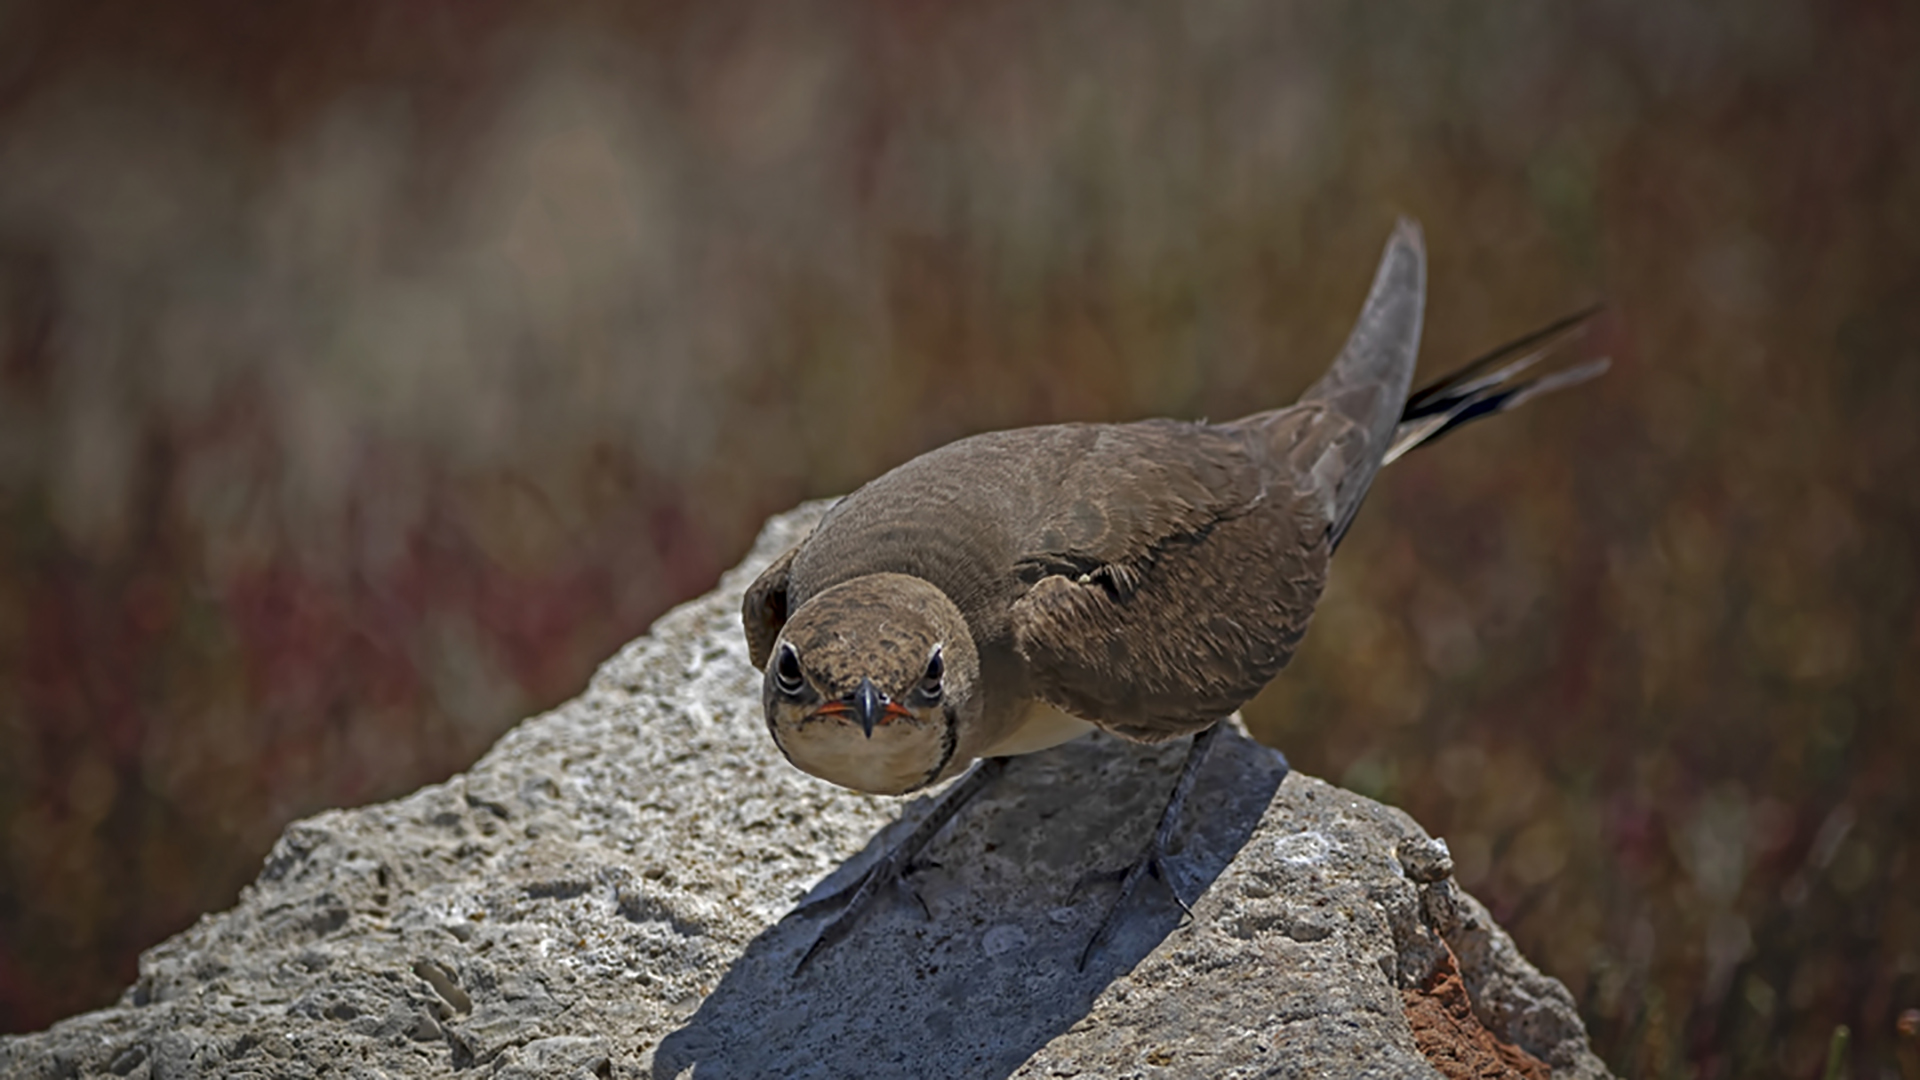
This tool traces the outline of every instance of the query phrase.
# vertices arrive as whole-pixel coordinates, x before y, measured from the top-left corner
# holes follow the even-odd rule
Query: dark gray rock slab
[[[1531,967],[1479,904],[1450,881],[1450,861],[1407,815],[1297,773],[1236,729],[1217,744],[1191,803],[1182,862],[1198,901],[1190,924],[1158,885],[1142,889],[1111,946],[1082,973],[1074,964],[1113,889],[1090,873],[1123,864],[1147,837],[1185,745],[1149,749],[1098,736],[1021,759],[929,849],[934,863],[849,937],[796,977],[792,970],[823,919],[794,913],[798,901],[854,877],[929,806],[842,791],[788,767],[766,736],[736,614],[739,593],[761,566],[810,528],[822,504],[771,521],[752,555],[710,595],[676,609],[605,665],[579,699],[518,726],[469,772],[392,803],[323,814],[290,826],[238,903],[149,951],[118,1005],[0,1042],[0,1076],[523,1077],[941,1076],[1435,1076],[1410,1030],[1401,995],[1455,956],[1479,1023],[1570,1077],[1603,1077],[1567,990]]]

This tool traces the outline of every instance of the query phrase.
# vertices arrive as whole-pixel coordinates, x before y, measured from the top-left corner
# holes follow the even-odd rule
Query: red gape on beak
[[[850,714],[858,720],[866,736],[870,739],[875,728],[895,719],[913,716],[912,712],[877,689],[868,678],[863,677],[859,685],[843,697],[823,704],[812,713],[812,717],[843,717]]]

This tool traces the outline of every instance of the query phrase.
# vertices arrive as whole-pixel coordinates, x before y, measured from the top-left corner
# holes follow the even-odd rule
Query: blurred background
[[[1600,298],[1611,306],[1585,348],[1617,360],[1606,379],[1444,442],[1384,474],[1343,551],[1313,635],[1248,720],[1299,767],[1401,805],[1454,845],[1460,878],[1577,997],[1603,1057],[1630,1076],[1818,1075],[1836,1024],[1851,1027],[1854,1076],[1920,1076],[1900,1015],[1920,1005],[1920,723],[1920,7],[1896,2],[1489,3],[1435,7],[1255,3],[593,2],[4,0],[0,24],[0,1031],[25,1031],[115,998],[143,948],[233,900],[288,819],[401,794],[465,767],[514,721],[577,693],[594,665],[740,557],[764,517],[973,431],[1050,421],[1232,415],[1289,401],[1338,350],[1395,214],[1423,220],[1432,258],[1424,375]]]

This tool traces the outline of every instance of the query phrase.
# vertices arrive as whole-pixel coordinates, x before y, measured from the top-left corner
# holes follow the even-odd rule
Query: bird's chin
[[[786,732],[780,743],[793,764],[810,774],[841,786],[871,794],[902,795],[924,785],[942,757],[938,733],[906,725],[878,727],[870,739],[853,724],[810,725],[804,731]]]

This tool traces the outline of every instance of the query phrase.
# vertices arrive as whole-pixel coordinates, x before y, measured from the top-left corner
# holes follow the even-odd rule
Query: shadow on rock
[[[653,1056],[653,1076],[1005,1076],[1087,1016],[1097,998],[1171,935],[1178,934],[1184,916],[1163,885],[1148,880],[1123,911],[1119,930],[1083,972],[1075,969],[1079,954],[1117,891],[1096,874],[1125,865],[1144,845],[1176,776],[1187,743],[1149,749],[1098,735],[1013,762],[1005,776],[959,815],[926,851],[934,865],[914,875],[911,883],[927,910],[904,892],[882,899],[853,933],[794,975],[796,962],[834,913],[791,914],[753,940],[694,1016],[660,1043]],[[1252,836],[1288,769],[1283,758],[1230,726],[1205,764],[1176,840],[1188,900],[1198,899]],[[922,798],[814,890],[816,897],[851,881],[932,807]]]

